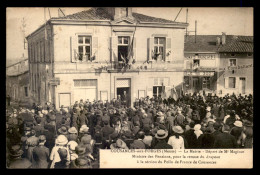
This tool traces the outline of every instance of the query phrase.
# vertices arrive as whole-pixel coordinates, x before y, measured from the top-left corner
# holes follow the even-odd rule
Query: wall
[[[253,57],[248,57],[246,53],[239,54],[237,53],[235,57],[231,57],[230,54],[225,54],[227,55],[222,54],[220,60],[220,69],[223,71],[220,71],[219,76],[217,87],[218,89],[218,93],[221,89],[222,90],[222,94],[226,94],[227,93],[231,94],[233,93],[237,94],[241,93],[239,90],[239,78],[241,77],[245,77],[246,79],[246,94],[253,94]],[[237,59],[237,66],[250,65],[248,66],[252,65],[252,67],[237,69],[232,74],[232,70],[228,70],[229,58],[230,59]],[[236,77],[236,88],[225,88],[224,78],[226,77]],[[222,69],[226,68],[225,69],[225,70]]]

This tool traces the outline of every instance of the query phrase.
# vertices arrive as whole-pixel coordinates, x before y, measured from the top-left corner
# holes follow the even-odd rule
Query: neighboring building
[[[232,93],[245,95],[246,94],[253,94],[253,36],[241,36],[227,35],[223,32],[222,35],[197,35],[195,44],[195,36],[187,36],[185,39],[185,51],[184,53],[185,57],[184,88],[184,92],[190,93],[197,92],[203,92],[215,94],[219,96],[222,96],[228,93],[232,95]]]
[[[29,78],[28,63],[28,59],[24,59],[24,60],[18,62],[14,64],[10,65],[6,67],[6,95],[8,95],[10,96],[12,101],[20,102],[24,102],[25,103],[29,101],[30,94],[29,93]]]
[[[185,64],[184,79],[184,92],[190,93],[206,91],[204,92],[209,93],[214,93],[217,87],[216,85],[217,69],[218,65],[219,55],[217,51],[221,43],[217,41],[219,37],[218,35],[197,35],[196,37],[192,35],[190,36],[185,36],[185,42],[184,53],[185,59],[184,66]]]
[[[226,35],[226,44],[222,46],[219,50],[220,57],[220,61],[219,65],[220,71],[217,87],[219,95],[223,95],[228,93],[230,94],[234,93],[238,95],[239,94],[244,95],[253,94],[253,36],[236,36]]]
[[[176,22],[164,19],[152,17],[132,12],[131,8],[92,8],[92,9],[63,17],[56,18],[52,18],[45,24],[28,36],[30,82],[32,93],[37,102],[43,103],[47,101],[53,102],[58,109],[61,105],[68,106],[72,105],[76,101],[89,99],[90,101],[97,100],[110,100],[126,92],[128,104],[133,104],[135,98],[145,97],[160,96],[164,85],[168,96],[172,87],[181,87],[183,81],[184,35],[185,30],[188,25],[187,23]],[[133,58],[129,60],[130,66],[126,68],[124,60],[131,51],[129,49],[132,44]]]

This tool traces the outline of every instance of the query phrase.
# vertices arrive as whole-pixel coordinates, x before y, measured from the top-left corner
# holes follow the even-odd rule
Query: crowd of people
[[[8,168],[52,168],[56,169],[71,168],[99,168],[99,149],[217,149],[252,148],[253,144],[253,96],[230,95],[228,94],[223,97],[213,96],[204,97],[196,93],[192,95],[188,94],[184,95],[176,101],[172,98],[164,99],[157,97],[136,99],[132,107],[127,107],[126,102],[119,97],[108,102],[83,100],[77,101],[70,107],[66,108],[62,106],[57,110],[54,105],[48,102],[43,106],[33,104],[31,109],[21,107],[17,109],[13,108],[6,108],[6,164]]]

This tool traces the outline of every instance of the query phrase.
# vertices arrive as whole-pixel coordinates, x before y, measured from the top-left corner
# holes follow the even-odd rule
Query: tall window
[[[236,59],[229,59],[229,66],[236,66]]]
[[[161,97],[162,90],[162,86],[153,86],[153,97]]]
[[[91,36],[78,36],[78,50],[79,58],[77,58],[81,61],[93,61],[94,57],[92,59],[91,54],[91,45],[92,39],[91,41]]]
[[[165,60],[165,47],[166,39],[163,37],[155,37],[154,40],[154,52],[153,56],[154,54],[153,59],[156,60]]]
[[[210,77],[203,77],[203,81],[202,84],[203,82],[202,87],[205,88],[210,89]]]
[[[234,77],[229,77],[229,88],[237,88],[235,87],[236,83],[236,78]]]
[[[128,49],[130,38],[131,37],[125,36],[119,36],[118,39],[118,61],[122,61],[125,62],[128,60],[126,59],[128,55]]]

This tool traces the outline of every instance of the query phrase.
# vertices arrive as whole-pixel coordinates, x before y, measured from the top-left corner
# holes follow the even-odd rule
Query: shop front
[[[204,72],[184,72],[184,91],[187,93],[200,93],[204,91],[206,93],[213,93],[215,89],[214,72],[215,71],[210,72],[206,72],[202,71]]]

